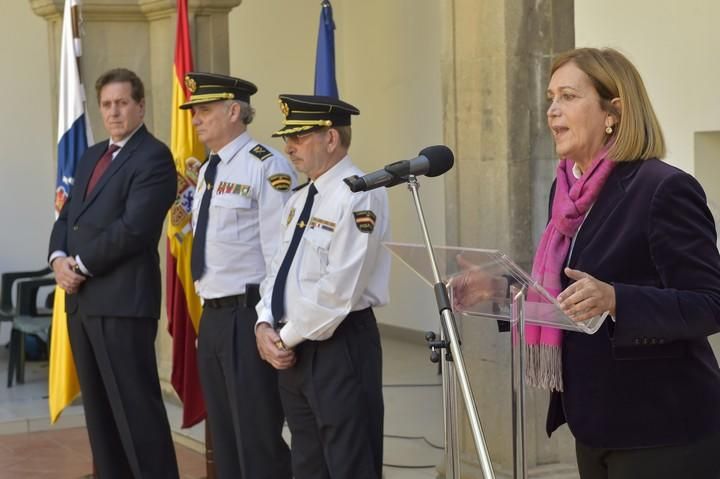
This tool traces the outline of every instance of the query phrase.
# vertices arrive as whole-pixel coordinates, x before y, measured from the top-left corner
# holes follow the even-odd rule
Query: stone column
[[[546,221],[548,192],[554,173],[555,156],[545,120],[545,92],[552,55],[574,46],[574,25],[573,0],[525,0],[514,2],[499,0],[444,0],[443,92],[445,112],[445,140],[457,154],[455,168],[446,176],[448,244],[503,250],[523,268],[530,269],[534,247]],[[500,471],[512,471],[509,363],[509,336],[499,333],[495,322],[464,318],[462,322],[464,352],[492,459]],[[552,463],[566,456],[566,446],[559,447],[557,437],[550,443],[543,432],[547,394],[531,392],[529,396],[527,430],[528,464]],[[469,428],[465,425],[462,436],[463,477],[481,477]],[[463,408],[458,418],[467,424]]]
[[[171,98],[176,26],[176,0],[84,0],[82,4],[83,30],[83,51],[81,73],[88,99],[88,111],[96,142],[107,137],[98,111],[94,86],[95,79],[106,70],[116,67],[126,67],[136,72],[144,82],[146,97],[146,112],[145,123],[153,134],[166,143],[170,143]],[[221,73],[229,73],[228,14],[242,0],[189,0],[189,16],[195,64],[194,68]],[[55,125],[57,116],[58,78],[60,55],[60,41],[64,0],[29,0],[34,12],[48,21],[48,48],[51,76],[49,84],[52,102],[48,109]],[[172,356],[171,338],[167,333],[167,324],[164,306],[156,343],[160,376],[164,390],[173,390],[169,384]],[[165,240],[160,241],[160,254],[164,270]]]

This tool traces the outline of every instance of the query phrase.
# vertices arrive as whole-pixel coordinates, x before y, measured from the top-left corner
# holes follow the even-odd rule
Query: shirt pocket
[[[221,195],[213,197],[211,209],[211,220],[213,223],[213,230],[217,239],[222,240],[236,240],[244,238],[244,233],[253,226],[249,220],[252,215],[252,199],[241,195]]]
[[[319,228],[314,228],[306,230],[302,238],[302,248],[303,252],[302,263],[300,272],[304,280],[319,280],[326,274],[327,270],[329,255],[329,250],[332,240],[332,232],[326,231]]]

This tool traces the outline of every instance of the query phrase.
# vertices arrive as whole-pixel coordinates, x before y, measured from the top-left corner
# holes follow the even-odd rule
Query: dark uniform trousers
[[[348,314],[330,339],[322,341],[305,341],[296,346],[297,364],[293,367],[279,372],[280,393],[292,435],[292,458],[294,479],[380,479],[382,474],[383,430],[384,407],[382,393],[382,357],[379,333],[372,308]]]
[[[257,317],[254,307],[244,306],[244,296],[240,296],[237,304],[213,308],[206,303],[201,317],[198,345],[198,364],[213,445],[216,470],[219,479],[288,479],[292,477],[289,449],[282,437],[284,415],[279,396],[276,370],[260,358],[257,348],[254,330]]]
[[[685,445],[628,449],[607,449],[588,447],[576,441],[576,452],[581,479],[720,479],[720,434]]]
[[[178,468],[168,420],[161,393],[154,346],[159,320],[152,318],[87,316],[77,313],[69,315],[68,332],[82,393],[87,427],[96,470],[100,479],[178,479]]]

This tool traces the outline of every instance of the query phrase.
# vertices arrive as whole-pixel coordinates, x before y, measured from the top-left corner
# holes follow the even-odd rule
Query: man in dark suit
[[[49,259],[58,283],[67,293],[68,332],[79,378],[93,457],[98,474],[103,478],[178,478],[178,472],[174,449],[159,384],[154,345],[161,305],[161,277],[157,247],[165,215],[176,196],[176,174],[171,154],[166,146],[151,135],[143,124],[145,108],[143,83],[132,71],[114,68],[104,74],[95,82],[103,123],[111,138],[89,147],[79,162],[74,189],[54,225],[50,238]]]

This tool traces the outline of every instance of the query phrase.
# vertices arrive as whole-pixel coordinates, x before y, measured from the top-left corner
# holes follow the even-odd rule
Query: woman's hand
[[[611,316],[615,316],[615,291],[612,285],[601,281],[586,273],[566,267],[564,272],[574,282],[567,288],[559,294],[557,299],[564,313],[576,322],[584,321],[609,311]]]
[[[451,290],[454,310],[467,310],[477,304],[488,300],[492,298],[501,297],[506,288],[505,279],[501,277],[497,278],[480,269],[475,265],[458,254],[456,258],[460,272],[449,281],[449,287]]]

